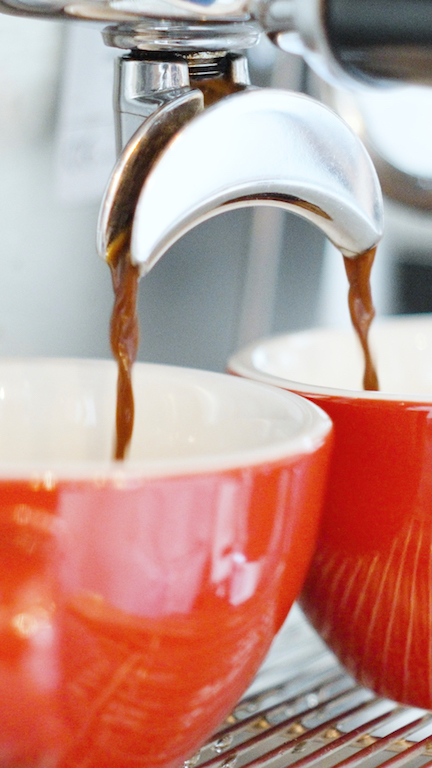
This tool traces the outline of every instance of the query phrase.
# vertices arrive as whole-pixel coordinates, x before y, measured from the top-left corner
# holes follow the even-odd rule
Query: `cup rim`
[[[118,488],[131,487],[142,480],[218,473],[262,465],[273,464],[305,454],[313,453],[324,443],[332,429],[331,419],[320,408],[296,394],[228,374],[170,365],[139,362],[134,364],[134,372],[149,370],[155,375],[180,377],[182,381],[203,383],[223,381],[226,386],[241,391],[263,392],[263,404],[271,402],[285,413],[287,419],[292,418],[293,411],[301,415],[302,427],[297,434],[282,438],[268,444],[200,456],[187,456],[180,458],[151,459],[116,461],[112,459],[89,461],[48,461],[37,462],[26,460],[22,462],[10,461],[0,461],[0,481],[28,479],[36,487],[54,488],[58,483],[71,481],[76,482],[92,480],[100,487],[110,484]],[[48,367],[53,365],[107,368],[116,376],[116,363],[109,359],[73,358],[5,358],[0,361],[0,386],[2,367],[21,364]],[[113,411],[113,424],[116,415]]]
[[[270,346],[283,346],[294,339],[301,341],[305,341],[313,335],[321,334],[326,335],[355,336],[352,328],[317,327],[296,332],[277,334],[263,338],[249,344],[230,357],[227,366],[228,372],[258,382],[274,386],[306,396],[311,396],[321,399],[346,400],[387,401],[397,403],[432,404],[432,389],[430,394],[399,391],[368,391],[360,389],[350,389],[311,384],[298,380],[285,378],[260,369],[260,361],[264,359],[265,351]],[[374,321],[371,331],[395,327],[400,324],[405,327],[411,324],[432,328],[432,314],[425,313],[420,315],[413,315],[393,316],[378,318]]]

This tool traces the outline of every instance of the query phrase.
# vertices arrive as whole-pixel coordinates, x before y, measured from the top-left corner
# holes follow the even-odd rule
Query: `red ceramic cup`
[[[365,685],[389,698],[432,709],[432,317],[421,316],[383,321],[373,327],[371,343],[377,363],[381,392],[361,392],[362,360],[353,333],[321,329],[267,340],[237,354],[228,364],[231,372],[299,393],[321,406],[333,419],[335,430],[335,443],[319,541],[302,596],[302,605],[311,621],[350,672]]]
[[[116,368],[109,361],[34,361],[0,363],[0,753],[2,766],[33,765],[60,768],[150,768],[176,766],[193,753],[232,708],[258,669],[280,624],[300,590],[315,544],[331,431],[330,419],[311,403],[279,391],[223,375],[159,366],[137,365],[134,371],[136,424],[130,458],[124,463],[112,462]]]

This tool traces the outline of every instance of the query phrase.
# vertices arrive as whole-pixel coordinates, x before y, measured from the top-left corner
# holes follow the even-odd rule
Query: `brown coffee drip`
[[[371,294],[370,275],[376,251],[376,246],[354,258],[344,257],[345,268],[349,283],[349,308],[352,323],[363,349],[365,365],[363,384],[364,390],[375,391],[379,389],[378,378],[369,348],[368,335],[370,326],[375,315]]]
[[[137,309],[137,300],[139,280],[139,269],[132,264],[130,257],[130,232],[122,232],[110,245],[107,256],[107,260],[111,273],[115,298],[110,327],[110,341],[113,354],[118,364],[116,423],[116,440],[114,458],[118,460],[124,459],[131,441],[134,418],[134,403],[132,383],[132,367],[137,355],[139,340],[139,325]]]
[[[113,354],[118,364],[115,459],[120,460],[124,459],[131,441],[134,418],[134,403],[132,383],[132,367],[137,355],[139,339],[139,326],[137,308],[137,302],[139,279],[139,269],[130,262],[130,232],[124,231],[114,241],[109,248],[107,259],[111,272],[115,298],[110,327],[110,341]],[[352,323],[360,341],[364,354],[365,366],[363,384],[365,390],[374,391],[379,389],[378,378],[369,348],[368,335],[370,326],[375,315],[370,288],[370,275],[376,251],[375,247],[354,258],[344,257],[344,262],[349,284],[349,306]]]
[[[110,341],[114,357],[118,364],[115,459],[120,460],[125,458],[132,436],[134,417],[134,403],[132,383],[132,367],[137,355],[139,339],[139,326],[137,308],[139,277],[139,268],[132,264],[130,258],[130,232],[123,231],[113,242],[109,248],[107,259],[111,272],[115,298],[110,327]],[[363,385],[365,390],[374,391],[379,389],[378,378],[369,348],[368,335],[370,326],[375,315],[370,288],[370,275],[376,251],[375,247],[354,258],[344,257],[345,267],[349,283],[349,306],[352,323],[360,341],[364,353],[365,367]]]
[[[247,87],[243,84],[234,83],[225,77],[221,77],[217,78],[213,77],[208,79],[202,79],[194,81],[194,85],[203,93],[205,108],[211,106],[226,97],[234,93],[243,91]]]
[[[163,125],[158,124],[151,138],[153,150],[150,157],[142,153],[142,163],[133,177],[136,181],[127,191],[128,206],[124,206],[124,196],[120,197],[118,203],[122,208],[122,218],[120,218],[120,211],[116,211],[117,224],[122,227],[120,233],[110,244],[107,251],[107,260],[111,273],[115,298],[110,327],[110,341],[113,354],[118,364],[116,419],[116,438],[114,458],[120,460],[125,458],[132,438],[134,415],[134,403],[132,383],[132,367],[137,355],[139,339],[139,326],[137,308],[137,302],[139,279],[139,268],[131,264],[130,255],[130,243],[132,223],[131,213],[141,187],[141,181],[148,171],[160,151],[164,148],[168,141],[196,112],[196,103],[191,103],[189,110],[183,109],[179,115],[173,114]],[[228,73],[222,73],[218,76],[196,78],[195,85],[202,91],[206,107],[226,96],[244,89],[244,85],[232,82]]]

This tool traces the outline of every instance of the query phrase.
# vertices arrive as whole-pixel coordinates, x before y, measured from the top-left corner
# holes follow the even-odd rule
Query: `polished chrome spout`
[[[133,217],[143,181],[148,175],[160,152],[166,147],[182,126],[198,114],[203,108],[203,97],[200,91],[191,89],[176,98],[169,100],[144,121],[126,144],[119,158],[109,181],[100,210],[97,231],[97,250],[102,259],[109,259],[110,249],[120,236],[130,241]]]
[[[354,256],[376,245],[382,236],[383,220],[381,191],[375,170],[363,145],[346,124],[331,111],[309,97],[284,91],[255,89],[229,96],[198,115],[175,134],[143,179],[133,218],[131,242],[131,258],[141,269],[142,274],[147,273],[167,249],[186,232],[202,221],[226,210],[258,204],[278,206],[294,212],[317,225],[344,255]]]

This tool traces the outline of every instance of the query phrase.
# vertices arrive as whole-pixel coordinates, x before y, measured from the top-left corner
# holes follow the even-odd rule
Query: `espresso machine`
[[[386,3],[373,4],[344,2],[278,2],[262,3],[222,2],[208,3],[125,3],[85,2],[76,4],[1,2],[1,10],[7,14],[48,19],[83,21],[100,27],[107,47],[124,54],[118,59],[115,89],[116,141],[120,159],[113,174],[101,208],[98,231],[98,250],[103,255],[118,224],[133,225],[133,256],[145,272],[187,230],[217,213],[254,205],[281,206],[313,222],[340,249],[349,254],[367,248],[380,239],[382,226],[379,188],[368,158],[340,123],[311,101],[285,94],[276,104],[273,91],[250,89],[246,54],[265,34],[284,52],[300,54],[314,70],[333,84],[375,83],[390,79],[427,80],[427,55],[422,54],[427,28],[424,18],[429,3],[416,3],[416,14],[406,14],[404,3],[392,4],[392,13],[386,12]],[[267,233],[278,228],[274,210],[266,210],[256,230]],[[292,157],[286,168],[280,160],[285,135],[293,137],[285,152]],[[269,260],[264,257],[259,283]],[[333,198],[334,208],[326,210],[328,200]],[[401,69],[401,49],[404,53],[405,69]],[[291,165],[292,158],[299,158],[297,169]],[[132,134],[136,137],[135,146],[129,145]],[[408,16],[412,29],[403,26]],[[250,306],[255,309],[256,289]],[[160,155],[161,164],[154,163],[155,155]]]
[[[112,302],[108,270],[103,260],[113,241],[125,229],[130,231],[132,257],[147,280],[174,255],[173,266],[182,254],[173,251],[179,238],[200,222],[211,224],[215,213],[227,215],[259,204],[264,214],[251,229],[262,239],[255,260],[255,282],[260,292],[270,267],[275,229],[282,240],[279,208],[310,224],[348,258],[374,247],[383,233],[383,218],[380,183],[367,151],[356,135],[338,115],[318,101],[278,88],[251,88],[245,52],[265,34],[281,49],[280,68],[285,54],[300,54],[317,74],[316,93],[354,125],[358,102],[348,108],[338,90],[342,86],[364,88],[393,80],[428,81],[428,47],[432,32],[427,36],[427,2],[320,0],[288,0],[191,2],[187,0],[74,0],[69,4],[30,0],[0,0],[0,10],[17,17],[14,34],[25,16],[40,16],[27,31],[30,49],[39,22],[45,31],[48,19],[83,21],[102,28],[108,51],[124,52],[116,63],[115,100],[115,130],[118,159],[110,176],[96,221],[93,205],[82,212],[85,226],[97,234],[98,261],[81,246],[81,227],[70,225],[63,209],[55,206],[45,186],[49,161],[33,155],[31,136],[10,175],[17,187],[8,189],[14,211],[15,191],[26,187],[31,173],[38,182],[31,221],[19,206],[12,224],[16,231],[30,226],[35,248],[21,272],[16,258],[15,293],[9,297],[11,316],[25,278],[33,291],[33,312],[42,312],[42,303],[51,299],[51,278],[61,274],[62,286],[73,280],[70,264],[82,259],[84,278],[76,281],[76,295],[81,302],[76,315],[66,311],[63,329],[51,306],[46,334],[71,332],[82,314],[87,324],[98,315],[105,339]],[[336,711],[356,717],[360,705],[348,698],[351,683],[341,676],[330,677],[333,662],[304,626],[295,631],[299,675],[293,684],[274,676],[268,699],[263,694],[259,677],[247,701],[239,705],[239,719],[214,747],[204,748],[202,759],[227,768],[237,763],[224,758],[243,723],[248,733],[238,741],[252,737],[261,739],[266,729],[285,731],[298,739],[289,746],[305,767],[308,763],[301,740],[309,727],[313,734],[326,722],[322,746],[323,761],[332,748],[346,747],[347,737],[337,730]],[[410,32],[389,12],[389,4],[404,11],[411,4],[422,13]],[[376,743],[361,720],[354,722],[359,743],[371,752]],[[81,196],[89,190],[85,167],[96,164],[95,157],[83,151]],[[244,311],[245,339],[256,308],[256,290],[250,290],[249,309]],[[106,133],[95,129],[96,147],[111,155]],[[17,135],[8,135],[0,175],[7,173],[6,161]],[[55,211],[48,230],[38,224],[47,206]],[[217,255],[203,236],[199,242],[217,268]],[[48,238],[53,238],[56,252],[50,261],[43,251]],[[185,279],[181,269],[176,272],[177,294],[182,296]],[[27,325],[28,352],[39,351]],[[389,713],[372,712],[374,727],[385,719]],[[329,698],[327,721],[316,707]],[[294,717],[311,707],[311,717],[300,722]],[[51,61],[58,65],[58,51],[51,39]],[[64,302],[62,289],[57,286],[58,312]],[[47,264],[43,293],[39,288],[40,274]],[[23,122],[33,126],[31,104]],[[195,270],[206,270],[209,262],[197,260]],[[305,665],[311,644],[312,670]],[[71,175],[63,177],[67,193],[71,183]],[[303,241],[301,259],[307,261],[307,247]],[[199,757],[186,765],[191,768],[199,764]],[[50,80],[43,71],[38,82]],[[403,733],[398,719],[396,735]],[[260,719],[252,719],[265,706]],[[358,14],[364,8],[363,26]],[[95,354],[90,343],[86,354]],[[88,70],[93,65],[84,57]]]

